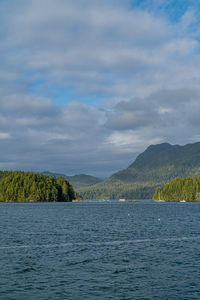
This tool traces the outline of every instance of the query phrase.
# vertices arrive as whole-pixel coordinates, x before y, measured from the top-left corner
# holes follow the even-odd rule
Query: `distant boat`
[[[100,202],[109,202],[111,200],[107,199],[100,199]]]
[[[158,198],[157,202],[164,202],[164,200],[161,200],[160,197],[160,190],[159,193],[159,200]]]
[[[182,200],[179,202],[186,202],[186,200]]]
[[[123,199],[119,199],[119,202],[125,202],[127,200]]]
[[[72,200],[72,202],[83,202],[83,200],[79,199],[74,199],[76,200]]]

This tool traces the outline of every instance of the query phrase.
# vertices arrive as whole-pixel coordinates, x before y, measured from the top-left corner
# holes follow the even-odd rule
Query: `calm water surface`
[[[120,203],[116,202],[106,203],[89,202],[85,203],[0,203],[0,300],[21,300],[92,299],[131,299],[185,300],[200,299],[200,203],[157,203],[144,201],[133,203]]]

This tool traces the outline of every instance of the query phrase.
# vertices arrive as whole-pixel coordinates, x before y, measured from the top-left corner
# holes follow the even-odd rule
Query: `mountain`
[[[71,176],[66,175],[57,173],[53,173],[48,171],[44,171],[43,174],[48,176],[63,177],[76,189],[78,189],[94,185],[102,181],[103,180],[96,177],[88,175],[82,174]]]
[[[155,145],[151,145],[142,153],[135,160],[128,168],[114,174],[106,180],[91,187],[87,188],[79,189],[79,192],[83,198],[92,199],[105,198],[116,199],[120,198],[139,199],[148,199],[152,198],[156,188],[177,177],[189,177],[200,176],[200,143],[188,144],[184,146],[176,145],[171,145],[166,143]]]

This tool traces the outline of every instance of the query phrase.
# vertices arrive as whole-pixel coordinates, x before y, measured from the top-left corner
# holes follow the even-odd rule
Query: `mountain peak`
[[[167,143],[161,143],[159,144],[154,144],[156,145],[153,144],[146,148],[148,149],[145,150],[152,150],[150,149],[155,150],[156,149],[161,150],[170,149],[168,148],[173,147],[171,144]]]
[[[142,153],[138,156],[134,162],[128,167],[131,168],[142,168],[145,166],[152,165],[152,161],[153,162],[159,158],[164,152],[168,152],[175,147],[168,143],[160,143],[162,144],[151,145]]]

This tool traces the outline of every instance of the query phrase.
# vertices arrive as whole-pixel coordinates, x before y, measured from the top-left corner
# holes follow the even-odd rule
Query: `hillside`
[[[48,171],[44,171],[43,174],[48,176],[63,177],[71,184],[72,184],[75,189],[79,189],[85,187],[91,186],[96,184],[102,181],[103,180],[96,177],[88,175],[82,174],[71,176],[66,175],[62,174],[54,173]]]
[[[61,177],[56,178],[46,176],[42,174],[36,174],[31,172],[13,171],[0,171],[0,201],[5,202],[42,202],[40,201],[49,202],[69,202],[76,198],[76,194],[71,185],[67,182],[65,178]]]
[[[144,152],[140,154],[132,164],[128,168],[114,174],[106,180],[89,188],[79,189],[81,196],[86,199],[110,198],[111,199],[125,198],[134,199],[148,199],[152,198],[156,187],[158,187],[170,180],[177,177],[192,177],[200,175],[200,143],[188,144],[184,146],[176,145],[171,145],[167,143],[163,143],[161,144],[149,146]]]

